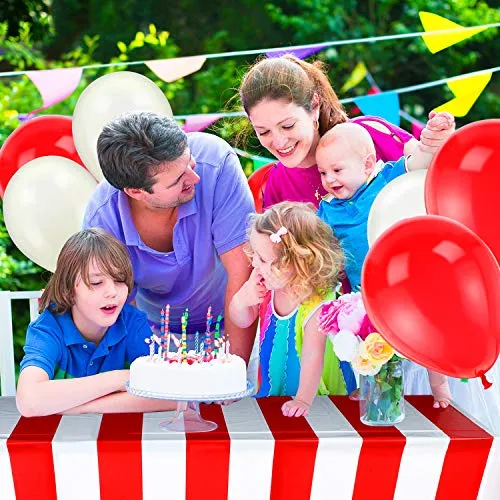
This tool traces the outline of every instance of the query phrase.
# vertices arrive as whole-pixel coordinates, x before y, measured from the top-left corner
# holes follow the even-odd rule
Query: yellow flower
[[[381,365],[376,364],[370,359],[364,358],[358,355],[353,359],[351,363],[353,369],[361,375],[367,376],[371,375],[372,376],[376,375],[380,371]]]
[[[360,351],[360,356],[365,359],[379,366],[390,360],[395,353],[393,348],[383,339],[379,333],[373,332],[368,335],[362,345]]]

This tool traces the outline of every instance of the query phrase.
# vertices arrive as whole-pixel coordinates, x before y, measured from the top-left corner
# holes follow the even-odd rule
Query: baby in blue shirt
[[[133,286],[132,266],[125,247],[115,238],[100,228],[92,228],[75,233],[64,245],[59,255],[56,269],[43,292],[39,305],[40,315],[28,328],[17,390],[16,402],[21,415],[28,417],[58,413],[115,412],[142,412],[174,409],[176,403],[133,396],[125,392],[125,383],[129,377],[128,367],[135,358],[149,353],[145,339],[151,335],[146,315],[134,307],[125,303]]]
[[[323,186],[328,194],[322,198],[317,215],[331,226],[343,249],[345,260],[345,271],[353,290],[359,290],[361,283],[361,270],[368,250],[367,225],[370,209],[378,193],[392,180],[409,171],[428,168],[433,155],[454,131],[455,125],[454,118],[450,113],[432,113],[422,135],[426,139],[411,156],[401,158],[394,162],[377,162],[374,144],[368,132],[359,125],[352,123],[337,124],[320,139],[316,152],[316,159]],[[451,396],[447,379],[444,375],[428,370],[429,379],[434,398],[434,407],[448,407]]]
[[[434,153],[454,131],[455,124],[453,116],[448,113],[433,114],[421,135],[429,131],[434,139],[431,147],[418,147],[411,156],[402,158],[394,162],[377,162],[374,144],[368,132],[359,125],[352,123],[343,123],[335,126],[320,139],[316,152],[316,159],[323,186],[328,194],[321,199],[318,215],[331,226],[342,247],[345,257],[345,271],[353,290],[359,289],[361,282],[361,270],[368,250],[367,227],[368,216],[372,205],[379,192],[392,180],[408,171],[427,168]]]

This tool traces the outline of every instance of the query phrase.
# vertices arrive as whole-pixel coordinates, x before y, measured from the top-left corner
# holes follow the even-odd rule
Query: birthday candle
[[[187,363],[187,335],[186,331],[187,325],[187,313],[185,313],[181,318],[181,353],[182,363]]]
[[[199,346],[199,331],[196,331],[195,336],[195,354],[198,354]]]
[[[212,308],[210,305],[207,311],[206,322],[206,328],[204,342],[204,361],[207,362],[212,359],[212,348],[211,344],[212,342],[210,330],[212,319]]]
[[[215,327],[214,338],[214,358],[216,358],[218,354],[219,350],[220,329],[220,325],[222,318],[222,314],[218,314]]]
[[[165,322],[164,326],[166,338],[166,358],[168,361],[168,354],[170,350],[170,346],[171,336],[169,328],[170,310],[170,304],[167,304],[165,308]]]

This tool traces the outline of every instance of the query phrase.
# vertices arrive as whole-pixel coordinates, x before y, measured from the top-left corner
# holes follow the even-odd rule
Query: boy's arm
[[[150,412],[176,410],[177,405],[176,401],[153,399],[135,396],[126,392],[120,392],[101,397],[70,409],[61,413],[68,414],[97,413],[118,413],[127,412],[131,413],[138,412]]]
[[[417,147],[413,151],[412,155],[408,157],[406,167],[408,171],[428,168],[434,155],[453,133],[455,129],[455,122],[454,118],[450,113],[444,112],[436,113],[432,111],[429,115],[429,120],[422,132],[420,141]]]
[[[79,378],[58,380],[49,380],[48,374],[42,369],[35,366],[28,366],[21,371],[17,388],[16,403],[21,414],[26,417],[41,416],[60,413],[111,393],[125,390],[125,383],[129,377],[129,370],[116,370]]]
[[[321,379],[324,363],[326,336],[319,333],[318,328],[318,320],[321,309],[318,309],[304,327],[304,338],[301,357],[301,366],[299,387],[295,399],[284,404],[282,409],[285,416],[295,416],[307,415],[308,409],[317,393]]]

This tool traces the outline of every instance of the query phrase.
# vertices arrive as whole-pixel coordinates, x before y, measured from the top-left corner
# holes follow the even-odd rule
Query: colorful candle
[[[195,354],[198,354],[199,348],[199,331],[196,331],[195,336],[195,346],[194,344],[195,350]]]
[[[222,320],[222,313],[217,316],[214,335],[214,358],[216,358],[218,354],[220,345],[220,324]]]
[[[170,346],[171,336],[169,328],[170,312],[170,304],[167,304],[165,308],[165,314],[164,331],[164,335],[166,335],[166,352],[165,356],[168,361],[168,355],[170,348]]]
[[[181,320],[181,359],[182,363],[187,363],[187,312],[182,315]]]
[[[206,322],[206,328],[204,342],[204,354],[203,358],[206,363],[212,359],[212,340],[210,331],[212,319],[213,319],[212,314],[212,308],[210,305],[207,311]]]

